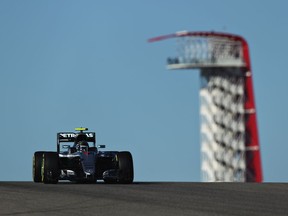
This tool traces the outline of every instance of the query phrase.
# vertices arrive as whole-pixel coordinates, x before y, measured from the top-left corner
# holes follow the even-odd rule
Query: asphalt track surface
[[[129,185],[109,185],[101,183],[93,184],[82,184],[60,183],[56,185],[47,185],[39,183],[27,182],[0,182],[0,215],[107,215],[105,216],[114,215],[151,215],[164,216],[168,215],[178,216],[187,215],[192,216],[197,215],[230,216],[237,215],[241,216],[252,215],[262,216],[271,215],[288,215],[288,184],[272,183],[255,184],[251,183],[192,183],[148,182],[139,182]]]

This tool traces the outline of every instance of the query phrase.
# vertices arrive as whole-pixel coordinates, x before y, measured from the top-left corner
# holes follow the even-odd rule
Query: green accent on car
[[[76,130],[74,131],[87,131],[89,129],[84,127],[79,127],[74,129]]]
[[[44,168],[45,162],[44,153],[42,157],[41,171],[42,182],[44,182]]]

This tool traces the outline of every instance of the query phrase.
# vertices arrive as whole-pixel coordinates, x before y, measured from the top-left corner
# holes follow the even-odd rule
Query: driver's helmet
[[[77,151],[84,152],[88,152],[89,145],[87,141],[81,141],[79,142],[78,142],[76,147],[77,149]]]
[[[81,134],[77,134],[75,137],[75,145],[76,145],[81,141],[85,141],[87,137],[86,136],[84,133],[79,133]]]

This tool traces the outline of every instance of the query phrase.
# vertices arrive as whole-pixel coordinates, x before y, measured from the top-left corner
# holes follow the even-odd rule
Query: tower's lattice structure
[[[248,46],[247,42],[240,36],[228,34],[211,32],[187,32],[185,31],[150,39],[149,41],[152,42],[170,38],[177,38],[177,53],[176,57],[168,57],[167,64],[168,69],[200,69],[201,82],[200,97],[201,133],[202,175],[203,181],[213,181],[262,182],[262,173],[256,115],[255,103],[253,89],[252,74]]]

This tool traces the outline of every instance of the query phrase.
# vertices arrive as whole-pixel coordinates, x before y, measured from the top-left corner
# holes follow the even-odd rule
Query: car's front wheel
[[[54,184],[58,183],[59,178],[60,174],[59,161],[59,157],[57,152],[46,152],[43,154],[41,170],[42,181],[47,184]]]
[[[117,152],[117,157],[119,172],[119,183],[128,184],[132,183],[134,179],[133,159],[130,152],[119,152],[118,154]]]

